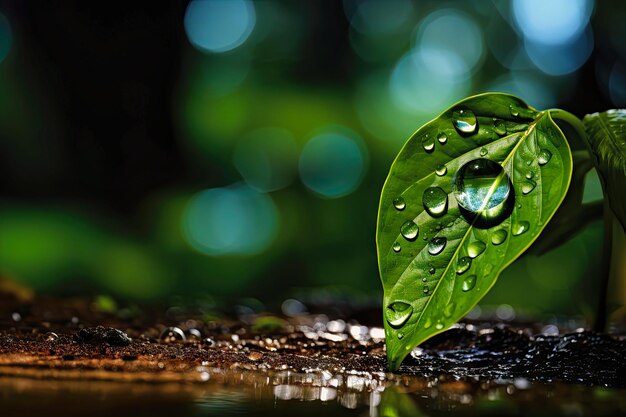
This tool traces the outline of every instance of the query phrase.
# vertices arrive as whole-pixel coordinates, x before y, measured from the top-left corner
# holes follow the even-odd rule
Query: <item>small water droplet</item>
[[[458,260],[456,268],[456,272],[459,276],[460,275],[464,274],[471,266],[472,260],[470,257],[463,257]]]
[[[509,105],[510,114],[515,117],[519,116],[519,109],[515,106],[513,105]]]
[[[455,176],[453,183],[453,192],[460,206],[472,213],[476,213],[486,210],[492,209],[503,203],[508,197],[510,193],[510,182],[501,165],[496,162],[487,159],[481,158],[470,161],[462,166]]]
[[[423,292],[424,294],[428,294],[429,290],[428,286],[425,285],[423,288]]]
[[[497,119],[494,122],[494,131],[499,135],[504,135],[507,133],[506,126],[505,122],[503,120]]]
[[[398,197],[393,200],[393,204],[396,209],[400,211],[404,210],[406,206],[405,199],[404,201],[403,197]]]
[[[471,258],[475,258],[482,254],[486,247],[485,243],[483,243],[483,242],[478,240],[473,242],[468,245],[468,254]]]
[[[465,292],[472,290],[475,287],[476,283],[476,275],[470,275],[465,278],[462,283],[462,290]]]
[[[526,178],[528,179],[532,179],[534,175],[532,171],[530,171],[526,173]]]
[[[428,133],[422,140],[422,145],[424,149],[427,153],[429,153],[433,152],[435,146],[435,142],[434,138],[429,137]]]
[[[532,160],[526,160],[526,165],[529,166],[532,164]]]
[[[443,237],[435,237],[429,242],[428,247],[428,251],[432,256],[437,255],[443,251],[447,243],[447,238]]]
[[[388,323],[393,327],[399,327],[403,325],[411,316],[413,312],[413,308],[410,304],[400,301],[392,303],[385,309],[385,317]]]
[[[447,172],[447,167],[444,165],[442,164],[438,166],[435,171],[438,176],[444,176]]]
[[[428,187],[424,192],[422,200],[424,207],[428,214],[434,217],[439,217],[445,214],[447,210],[448,206],[448,197],[447,193],[438,187]]]
[[[57,334],[53,332],[49,332],[44,335],[44,337],[45,341],[50,342],[56,341],[59,337],[58,334]]]
[[[552,156],[552,153],[547,149],[541,149],[538,155],[538,161],[539,165],[543,165],[547,164],[550,160]]]
[[[448,138],[445,132],[440,132],[437,137],[439,143],[444,144],[447,142]]]
[[[483,147],[482,149],[481,147],[479,154],[480,152],[480,156],[486,156],[488,154],[488,150],[487,149]]]
[[[424,323],[423,327],[426,329],[431,327],[432,325],[432,321],[430,317],[428,317]]]
[[[523,208],[522,207],[521,203],[518,203],[516,207],[519,209]]]
[[[427,282],[427,277],[424,276],[422,279],[422,282]]]
[[[396,241],[396,242],[393,243],[392,248],[395,253],[396,251],[396,253],[401,251],[401,247],[400,243]]]
[[[454,311],[456,305],[454,304],[456,303],[450,302],[452,303],[447,304],[445,308],[444,309],[444,316],[449,317],[447,318],[451,317]]]
[[[436,271],[437,270],[433,267],[430,267],[429,272],[432,275],[434,275]]]
[[[522,192],[524,195],[528,194],[536,187],[536,183],[535,182],[531,180],[527,180],[522,183]]]
[[[400,340],[404,337],[404,333],[402,332],[398,332],[397,334],[397,338]]]
[[[497,246],[501,244],[506,240],[507,236],[507,231],[503,229],[499,229],[492,233],[491,240],[492,244]]]
[[[160,335],[160,339],[162,342],[169,343],[186,340],[186,337],[184,333],[180,328],[176,327],[166,327]]]
[[[454,110],[452,115],[453,119],[453,125],[459,132],[464,133],[471,133],[475,132],[477,125],[477,120],[475,115],[472,110],[468,109],[457,109],[459,110]]]
[[[512,226],[512,233],[514,236],[518,236],[524,233],[528,230],[530,226],[529,222],[525,221],[520,221]]]
[[[444,327],[442,323],[438,322],[435,326],[437,330],[440,330],[444,328],[442,327]]]
[[[404,238],[410,241],[415,240],[418,235],[419,231],[419,229],[417,225],[414,221],[410,220],[406,222],[401,226],[401,233]]]

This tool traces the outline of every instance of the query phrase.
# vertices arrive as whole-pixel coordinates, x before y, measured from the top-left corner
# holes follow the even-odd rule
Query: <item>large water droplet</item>
[[[417,225],[414,221],[410,220],[406,222],[401,226],[401,233],[404,238],[411,241],[416,239],[418,235],[419,231],[419,229]]]
[[[537,158],[538,162],[539,165],[543,165],[547,164],[550,160],[552,156],[552,153],[547,149],[541,149],[539,153]]]
[[[447,142],[448,138],[445,132],[440,132],[437,137],[439,143],[444,144]]]
[[[472,259],[469,257],[463,257],[458,260],[456,268],[456,274],[461,275],[467,271],[471,266]]]
[[[506,240],[507,236],[507,231],[503,229],[499,229],[492,233],[491,240],[492,244],[497,246],[501,244]]]
[[[424,149],[427,153],[429,153],[433,152],[435,145],[435,140],[427,134],[422,140],[422,145]]]
[[[447,210],[448,202],[448,197],[447,193],[438,187],[428,187],[424,192],[422,200],[424,207],[429,214],[434,217],[439,217],[445,214]]]
[[[170,343],[178,341],[185,341],[186,337],[184,333],[180,328],[176,327],[166,327],[162,332],[160,336],[160,340],[166,343]]]
[[[525,221],[520,221],[512,226],[512,233],[514,236],[518,236],[524,233],[528,230],[530,226],[529,222]]]
[[[453,124],[456,129],[462,133],[472,133],[476,130],[477,124],[477,120],[475,115],[472,110],[468,109],[459,109],[453,111]]]
[[[470,275],[465,278],[462,283],[462,290],[465,292],[472,290],[475,286],[476,282],[476,275]]]
[[[504,135],[507,133],[506,126],[505,122],[503,120],[497,119],[494,122],[494,131],[499,135]]]
[[[435,171],[438,176],[444,176],[447,172],[447,167],[444,165],[442,164],[438,166]]]
[[[388,323],[393,327],[399,327],[403,325],[411,316],[413,312],[413,308],[410,304],[403,302],[398,301],[391,304],[385,309],[385,317]]]
[[[443,251],[447,243],[447,238],[443,237],[434,237],[428,244],[428,252],[432,255],[437,255]]]
[[[498,206],[504,202],[509,195],[510,191],[510,184],[508,178],[501,165],[491,160],[481,158],[467,162],[462,166],[455,176],[453,183],[453,192],[460,206],[469,211],[475,213],[485,210],[489,210]]]
[[[471,258],[475,258],[479,256],[486,248],[486,244],[481,241],[474,241],[468,245],[468,254]]]
[[[524,195],[528,194],[536,187],[536,183],[535,182],[531,180],[527,180],[522,183],[522,187],[521,188]]]
[[[400,243],[396,241],[396,242],[393,243],[392,248],[395,253],[396,251],[396,253],[401,251],[401,247]]]
[[[401,197],[398,197],[393,200],[393,204],[396,209],[400,211],[404,210],[406,206],[405,200]]]

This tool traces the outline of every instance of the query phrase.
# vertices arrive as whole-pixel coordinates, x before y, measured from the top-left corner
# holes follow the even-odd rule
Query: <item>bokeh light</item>
[[[406,22],[410,18],[413,11],[413,3],[409,0],[344,0],[344,9],[352,27],[354,27],[358,32],[376,35],[385,34],[395,31]]]
[[[335,198],[344,196],[354,191],[361,182],[367,167],[368,158],[366,148],[361,138],[354,132],[349,129],[338,127],[329,127],[311,138],[306,144],[302,151],[299,162],[299,170],[302,182],[311,190],[324,197]]]
[[[557,100],[553,84],[539,76],[527,71],[512,71],[497,78],[490,83],[484,91],[495,91],[507,93],[515,95],[519,97],[523,97],[526,102],[533,107],[540,109],[550,108],[556,106]]]
[[[243,137],[236,148],[233,159],[234,165],[248,184],[250,186],[260,191],[274,191],[285,187],[291,183],[296,175],[297,157],[298,150],[295,139],[291,133],[284,128],[258,128]]]
[[[279,223],[279,214],[270,196],[258,192],[245,185],[237,184],[230,187],[207,189],[196,194],[189,203],[183,217],[182,224],[183,232],[188,243],[197,250],[205,254],[214,256],[225,255],[251,255],[259,253],[266,249],[272,242],[277,234]]]
[[[196,48],[206,52],[225,52],[236,48],[244,43],[253,31],[256,21],[254,4],[248,0],[192,0],[187,7],[184,22],[185,29],[189,40]]]
[[[12,40],[12,34],[9,22],[7,18],[0,12],[0,63],[5,59],[9,52],[11,48]]]
[[[546,45],[559,45],[569,43],[581,34],[586,27],[592,12],[594,4],[592,0],[514,0],[512,5],[515,22],[527,40]]]
[[[565,43],[556,45],[539,43],[528,40],[525,43],[525,49],[530,59],[537,68],[547,74],[556,76],[568,74],[580,68],[587,60],[590,56],[593,50],[594,42],[592,30],[588,29],[578,36]]]

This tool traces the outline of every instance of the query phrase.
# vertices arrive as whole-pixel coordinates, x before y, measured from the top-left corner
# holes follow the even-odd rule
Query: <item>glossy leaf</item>
[[[596,113],[586,116],[583,120],[587,134],[590,147],[595,158],[601,180],[611,208],[626,232],[626,195],[624,191],[626,187],[626,110],[610,110],[603,113]]]
[[[568,188],[572,170],[571,152],[563,134],[547,112],[538,112],[516,97],[496,92],[468,98],[456,104],[413,134],[395,159],[382,191],[378,215],[377,246],[380,273],[384,291],[383,308],[389,368],[394,371],[413,347],[447,328],[468,313],[493,285],[501,271],[520,255],[535,240],[560,205]],[[467,192],[453,194],[453,181]],[[464,167],[464,178],[468,181],[459,181],[459,170]],[[501,170],[497,176],[484,174]]]

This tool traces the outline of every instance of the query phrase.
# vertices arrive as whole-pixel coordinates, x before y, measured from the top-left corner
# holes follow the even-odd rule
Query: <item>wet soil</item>
[[[519,402],[541,400],[544,405],[556,402],[555,409],[563,411],[562,403],[566,397],[582,410],[595,410],[591,415],[620,415],[626,408],[626,339],[577,329],[569,329],[563,334],[547,336],[535,325],[505,325],[473,321],[459,324],[415,349],[396,374],[387,372],[383,328],[353,319],[330,318],[323,314],[310,314],[293,317],[250,315],[234,318],[202,315],[181,309],[164,313],[156,311],[105,313],[89,300],[39,297],[26,301],[0,294],[0,389],[18,411],[22,392],[29,392],[25,400],[44,390],[53,402],[59,390],[85,390],[86,386],[74,385],[73,381],[91,381],[84,398],[101,395],[102,388],[110,399],[117,393],[131,393],[108,383],[132,382],[133,389],[141,391],[142,383],[159,384],[149,396],[176,385],[173,397],[183,402],[217,392],[221,395],[242,394],[241,401],[266,400],[331,401],[345,410],[374,404],[378,413],[385,405],[385,399],[408,393],[414,397],[406,407],[416,401],[431,411],[479,404],[481,400],[494,401],[517,392],[515,407],[506,414],[525,409]],[[610,400],[606,410],[594,403],[597,395]],[[119,397],[122,403],[130,399],[126,394]],[[394,401],[393,408],[409,399]],[[16,393],[14,386],[26,387]]]

